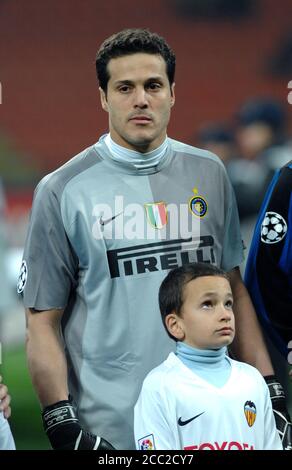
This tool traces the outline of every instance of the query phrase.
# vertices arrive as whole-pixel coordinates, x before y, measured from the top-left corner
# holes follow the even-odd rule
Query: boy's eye
[[[234,301],[230,300],[226,302],[226,307],[232,309],[233,307],[233,302]]]
[[[210,301],[205,301],[204,303],[203,301],[202,307],[205,308],[211,308],[212,306],[212,302]]]

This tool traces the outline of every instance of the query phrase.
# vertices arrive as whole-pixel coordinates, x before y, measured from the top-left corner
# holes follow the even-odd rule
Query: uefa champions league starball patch
[[[23,260],[22,263],[18,280],[17,287],[17,293],[19,294],[23,292],[27,279],[28,270],[27,269],[27,265],[25,260]]]
[[[270,211],[265,214],[261,227],[261,242],[268,244],[272,244],[280,242],[285,236],[287,232],[287,224],[284,218],[279,214],[275,212]]]

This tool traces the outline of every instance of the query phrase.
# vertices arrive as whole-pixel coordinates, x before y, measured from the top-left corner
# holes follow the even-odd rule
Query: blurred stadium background
[[[173,48],[177,57],[176,91],[177,101],[169,129],[170,137],[196,145],[196,137],[203,125],[214,122],[232,123],[240,106],[250,98],[267,96],[280,102],[286,115],[286,134],[291,139],[292,129],[292,111],[287,99],[289,82],[292,78],[292,0],[166,0],[150,0],[146,2],[130,0],[61,0],[40,1],[36,0],[0,0],[0,174],[5,196],[0,197],[1,228],[0,263],[0,339],[2,346],[2,364],[0,370],[13,398],[13,412],[11,423],[18,449],[47,449],[48,445],[41,427],[39,407],[29,379],[24,354],[24,316],[14,290],[25,236],[33,189],[40,178],[98,139],[99,135],[107,130],[107,117],[100,107],[94,65],[96,49],[104,39],[118,30],[128,27],[146,27],[164,36]]]

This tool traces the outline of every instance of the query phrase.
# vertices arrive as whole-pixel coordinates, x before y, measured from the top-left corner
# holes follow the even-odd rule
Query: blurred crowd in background
[[[24,315],[15,290],[34,187],[42,176],[57,167],[106,132],[106,119],[98,102],[98,92],[94,74],[94,55],[103,38],[125,27],[146,27],[164,36],[173,48],[177,57],[176,93],[179,99],[174,111],[169,136],[212,151],[224,162],[236,194],[243,236],[247,254],[256,219],[267,187],[275,171],[292,158],[292,108],[287,99],[288,93],[287,85],[292,79],[292,39],[291,32],[292,0],[281,0],[280,4],[270,0],[148,0],[147,5],[131,0],[111,0],[107,2],[74,0],[61,2],[54,0],[47,2],[13,0],[0,2],[0,30],[3,39],[0,44],[0,80],[1,84],[0,111],[0,338],[2,345],[4,374],[15,402],[14,416],[20,415],[20,407],[14,385],[18,381],[4,367],[15,350],[23,371]],[[14,431],[19,448],[29,448],[32,444],[21,440],[20,435],[25,433],[25,414],[22,425],[14,424]],[[30,409],[26,400],[26,414]],[[39,421],[35,432],[41,429]],[[44,444],[35,444],[41,448]]]
[[[256,220],[268,186],[276,170],[291,160],[292,150],[292,137],[287,130],[287,119],[284,106],[276,99],[259,97],[248,99],[236,113],[232,124],[218,122],[208,123],[202,127],[198,134],[198,146],[210,150],[219,156],[225,165],[236,195],[241,225],[243,239],[246,246],[247,255]]]

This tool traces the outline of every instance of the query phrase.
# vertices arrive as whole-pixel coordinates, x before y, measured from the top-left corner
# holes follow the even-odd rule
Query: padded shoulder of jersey
[[[87,170],[94,165],[98,164],[102,161],[99,156],[94,149],[94,144],[81,152],[72,158],[54,171],[45,176],[38,184],[36,188],[36,193],[44,189],[49,192],[53,192],[58,194],[62,193],[65,186],[71,179],[83,172]]]
[[[206,150],[195,147],[173,139],[169,139],[169,141],[173,150],[174,151],[182,153],[186,155],[193,156],[206,159],[211,160],[218,164],[223,168],[225,168],[223,163],[218,156],[211,152]]]

